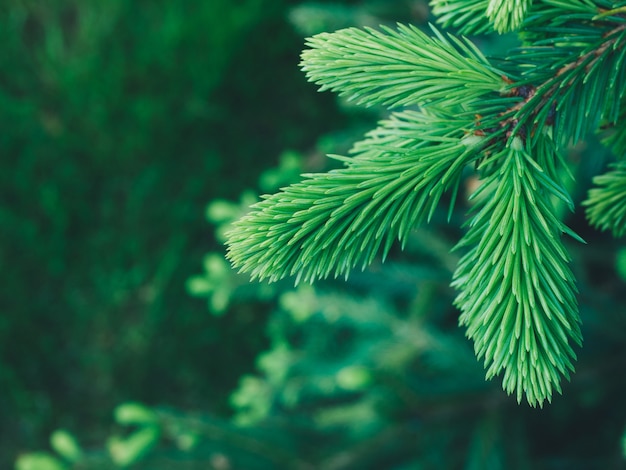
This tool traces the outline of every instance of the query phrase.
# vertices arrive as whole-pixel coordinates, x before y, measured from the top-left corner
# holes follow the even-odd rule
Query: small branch
[[[556,96],[559,90],[573,85],[575,77],[570,77],[567,83],[563,84],[563,77],[572,71],[584,67],[584,72],[588,73],[601,57],[611,48],[615,47],[618,39],[618,35],[626,30],[626,24],[622,24],[602,35],[606,40],[596,48],[585,53],[573,61],[567,63],[558,69],[552,78],[537,86],[526,84],[511,88],[503,95],[510,97],[519,97],[523,99],[500,114],[501,118],[500,127],[506,129],[505,136],[507,140],[514,136],[520,137],[525,142],[529,131],[525,125],[528,120],[534,121],[539,114],[546,106],[550,106],[544,125],[550,126],[554,124],[557,112]],[[476,135],[481,135],[493,133],[495,129],[480,129]],[[531,136],[537,132],[535,123],[530,131]],[[506,77],[502,78],[509,84],[515,83]],[[477,127],[480,127],[480,121],[477,121]]]
[[[591,61],[585,65],[585,72],[588,72],[597,60],[611,47],[616,43],[617,38],[615,37],[602,43],[599,47],[584,54],[575,61],[566,64],[557,71],[553,79],[545,82],[535,89],[542,94],[542,99],[539,105],[539,109],[547,104],[547,103],[562,85],[558,78],[570,71],[579,68],[588,60]],[[626,24],[623,24],[604,34],[603,37],[608,38],[615,36],[626,29]],[[568,86],[572,84],[572,78],[568,84]],[[545,92],[541,89],[548,88]],[[533,97],[531,96],[528,101]]]

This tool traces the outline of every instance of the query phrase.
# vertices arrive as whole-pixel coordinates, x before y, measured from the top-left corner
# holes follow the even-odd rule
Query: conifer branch
[[[476,356],[484,359],[488,379],[504,370],[503,387],[508,393],[516,392],[519,402],[524,395],[531,406],[550,400],[554,389],[560,392],[560,376],[569,377],[575,355],[569,341],[581,344],[581,338],[573,275],[567,265],[569,258],[560,240],[561,232],[571,233],[556,216],[550,202],[551,195],[569,201],[567,194],[539,163],[552,157],[541,155],[534,160],[519,138],[514,138],[510,147],[501,151],[502,164],[500,172],[492,174],[478,191],[488,193],[458,247],[470,246],[470,250],[460,261],[453,284],[460,292],[455,301],[462,312],[459,322],[467,327],[467,335],[474,340]]]
[[[489,4],[489,0],[430,0],[430,5],[433,15],[437,18],[437,22],[443,26],[456,28],[462,34],[481,34],[494,31],[493,25],[485,15]]]
[[[513,114],[510,119],[515,121],[515,132],[525,127],[527,133],[538,135],[537,130],[547,126],[555,125],[556,137],[558,142],[577,141],[588,132],[597,128],[602,119],[614,122],[619,111],[619,104],[626,90],[626,74],[623,66],[626,55],[626,15],[613,16],[594,21],[597,9],[587,8],[584,13],[572,13],[570,9],[557,1],[544,0],[538,4],[531,18],[525,25],[523,37],[528,43],[511,55],[508,60],[518,68],[527,71],[518,79],[511,80],[517,89],[525,88],[526,92],[523,102],[512,108]]]
[[[522,36],[527,43],[512,53],[507,60],[509,64],[515,64],[502,77],[509,87],[501,95],[518,99],[514,103],[497,113],[497,121],[492,120],[496,112],[485,118],[487,133],[505,128],[507,136],[535,137],[541,135],[541,129],[551,127],[555,128],[555,139],[562,144],[572,141],[577,141],[590,131],[597,128],[600,121],[616,122],[620,108],[619,104],[626,91],[626,68],[622,66],[626,57],[626,15],[618,9],[596,18],[598,10],[586,2],[574,6],[575,15],[569,7],[556,0],[545,0],[538,3],[524,29]],[[443,20],[448,24],[458,22],[461,14],[467,14],[485,5],[479,1],[468,2],[464,8],[453,13],[446,0],[433,0],[439,11],[444,12]],[[518,70],[524,71],[521,77],[517,75]],[[475,28],[483,28],[477,22]]]
[[[250,213],[235,224],[228,236],[228,256],[234,266],[251,274],[253,278],[276,280],[297,274],[297,281],[311,282],[316,279],[348,274],[357,264],[364,267],[371,263],[381,250],[384,258],[396,239],[404,243],[410,231],[417,225],[430,218],[443,194],[449,190],[456,195],[463,167],[477,158],[476,146],[480,141],[465,135],[464,127],[471,125],[471,121],[459,124],[424,112],[406,111],[393,116],[368,135],[368,139],[355,145],[356,157],[334,157],[346,163],[347,167],[322,174],[309,174],[304,181],[290,186],[254,205]]]
[[[451,26],[459,29],[462,34],[478,34],[495,31],[503,33],[515,30],[519,28],[532,4],[532,0],[430,0],[430,6],[439,23],[447,27]]]
[[[486,15],[493,23],[495,30],[501,33],[515,30],[520,26],[526,15],[527,11],[532,3],[532,0],[489,0],[486,12]]]
[[[446,191],[454,204],[463,168],[473,163],[484,183],[473,196],[478,202],[467,232],[457,247],[469,249],[458,265],[452,284],[460,291],[454,303],[462,310],[460,321],[474,342],[477,356],[484,360],[488,379],[503,372],[503,389],[534,406],[550,400],[562,377],[568,378],[575,359],[572,344],[582,344],[574,278],[561,237],[564,233],[583,241],[560,220],[553,205],[555,198],[573,209],[573,201],[560,183],[559,174],[566,168],[559,151],[568,141],[577,140],[603,122],[608,128],[624,121],[626,80],[626,15],[622,7],[603,0],[537,0],[518,2],[510,0],[431,0],[445,24],[457,24],[467,18],[466,31],[513,28],[521,22],[522,46],[511,53],[497,70],[470,42],[434,30],[432,38],[414,27],[398,25],[397,30],[347,29],[310,38],[301,64],[310,81],[364,105],[419,106],[419,111],[397,112],[353,148],[353,158],[337,157],[346,167],[323,174],[313,174],[254,205],[251,212],[235,224],[228,236],[228,256],[233,265],[259,279],[277,280],[291,275],[305,281],[348,274],[356,266],[366,267],[380,253],[384,259],[396,239],[404,243],[413,227],[429,220]],[[594,180],[599,187],[590,190],[587,213],[593,224],[620,235],[626,232],[626,167],[620,164],[615,170]],[[626,149],[626,133],[618,131],[610,139],[614,148]],[[489,10],[493,23],[470,19],[472,13]]]
[[[626,162],[622,161],[615,165],[614,169],[602,175],[594,177],[593,181],[596,186],[589,191],[588,199],[582,203],[587,207],[586,214],[591,224],[597,227],[602,231],[609,230],[617,237],[623,236],[626,232]]]
[[[434,37],[428,36],[414,26],[398,25],[397,31],[382,26],[382,30],[349,28],[332,33],[323,33],[310,38],[307,43],[310,48],[302,53],[302,68],[306,73],[309,80],[321,86],[320,91],[332,90],[359,104],[369,105],[380,104],[389,107],[436,104],[445,103],[446,107],[460,106],[465,109],[491,93],[503,91],[506,85],[502,78],[502,73],[494,69],[480,52],[469,42],[449,35],[445,36],[433,27]]]

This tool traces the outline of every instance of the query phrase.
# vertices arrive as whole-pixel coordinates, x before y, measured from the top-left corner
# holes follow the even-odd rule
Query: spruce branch
[[[586,214],[591,224],[597,227],[602,231],[609,230],[617,237],[623,236],[626,232],[626,163],[622,161],[614,165],[614,169],[602,175],[594,177],[593,181],[596,187],[589,190],[588,199],[582,203],[587,207]]]
[[[302,181],[263,199],[228,234],[228,256],[234,266],[256,278],[274,280],[296,275],[296,282],[345,275],[356,267],[366,268],[380,253],[384,259],[395,241],[405,242],[411,229],[430,219],[445,192],[450,193],[452,209],[464,167],[473,163],[483,183],[474,196],[476,206],[467,232],[457,247],[467,249],[455,272],[453,284],[459,292],[455,300],[478,357],[484,360],[488,379],[503,372],[503,389],[534,406],[550,401],[562,378],[568,378],[575,359],[573,344],[582,344],[574,278],[569,266],[569,256],[561,240],[563,233],[583,241],[561,221],[553,203],[559,200],[573,210],[573,203],[559,179],[567,167],[559,151],[602,123],[605,128],[618,128],[624,120],[626,80],[626,16],[623,5],[601,0],[537,0],[533,3],[508,0],[431,0],[447,25],[469,20],[464,31],[488,31],[492,26],[470,16],[489,9],[495,28],[502,30],[521,23],[522,46],[511,53],[497,70],[469,41],[433,30],[432,38],[413,26],[362,30],[351,28],[310,38],[301,63],[310,81],[364,105],[413,106],[419,110],[398,111],[354,147],[352,158],[335,156],[346,167],[323,174],[310,174]],[[592,223],[620,235],[626,231],[626,166],[622,165],[595,180],[598,187],[590,191],[587,213]],[[622,129],[615,129],[611,142],[614,148],[626,147]]]
[[[518,29],[525,17],[528,10],[533,0],[489,0],[486,12],[486,15],[493,23],[495,30],[502,33]]]
[[[432,11],[441,25],[448,27],[455,27],[463,34],[478,34],[495,31],[502,33],[513,31],[519,28],[532,4],[532,0],[430,0]]]
[[[560,392],[560,375],[569,378],[575,356],[569,341],[581,344],[581,338],[573,275],[567,265],[569,257],[560,239],[561,233],[572,233],[556,216],[550,201],[553,196],[569,201],[569,196],[541,165],[541,161],[554,159],[551,155],[532,156],[518,137],[498,156],[503,160],[500,171],[491,175],[477,191],[488,193],[470,224],[470,229],[458,246],[471,248],[461,260],[452,283],[460,292],[454,303],[461,309],[460,324],[467,326],[467,334],[474,342],[477,356],[484,359],[488,379],[504,370],[503,387],[508,394],[516,391],[518,402],[525,393],[528,404],[534,406],[550,400],[554,389]],[[541,146],[535,150],[546,150],[550,146]]]
[[[620,14],[595,20],[598,9],[590,7],[589,2],[573,2],[574,6],[566,5],[559,1],[545,0],[537,4],[525,25],[522,37],[527,43],[509,56],[508,61],[523,72],[522,76],[513,80],[517,89],[526,88],[524,100],[513,108],[510,119],[516,122],[515,132],[525,127],[527,132],[539,135],[536,131],[541,128],[554,125],[557,141],[563,144],[569,141],[578,141],[587,133],[597,128],[601,120],[615,122],[619,112],[619,104],[626,89],[626,72],[623,66],[626,55],[626,15]]]
[[[332,33],[321,33],[309,39],[307,44],[310,48],[302,53],[302,68],[306,73],[309,80],[321,86],[320,91],[332,90],[359,104],[370,105],[379,104],[389,107],[415,105],[444,104],[447,109],[457,106],[467,109],[476,104],[487,95],[502,91],[506,85],[502,78],[502,73],[493,68],[473,44],[468,41],[443,34],[433,27],[434,37],[429,36],[413,26],[398,25],[397,31],[382,26],[382,30],[349,28]]]
[[[621,104],[626,88],[626,67],[622,67],[626,56],[626,16],[618,8],[596,19],[598,9],[586,1],[574,2],[572,9],[558,0],[543,0],[534,8],[521,34],[526,43],[507,57],[505,72],[502,76],[508,87],[501,94],[513,99],[512,105],[500,100],[501,111],[481,112],[484,132],[490,134],[505,129],[507,135],[535,139],[546,129],[551,129],[559,146],[578,141],[587,133],[598,128],[601,121],[606,128],[624,118],[620,117]],[[463,11],[468,12],[481,5],[476,0]]]
[[[438,23],[443,26],[456,28],[462,34],[481,34],[495,31],[493,25],[485,15],[490,2],[487,0],[430,0],[430,6],[433,14],[436,18]]]
[[[444,193],[449,190],[455,196],[458,190],[460,175],[465,165],[477,158],[476,147],[478,141],[471,136],[465,136],[464,127],[471,125],[471,121],[458,123],[425,112],[407,111],[394,115],[369,134],[366,140],[355,145],[356,156],[350,158],[335,156],[347,166],[322,174],[309,174],[304,181],[292,185],[254,205],[250,213],[238,221],[228,235],[228,257],[236,267],[251,274],[253,278],[276,280],[297,274],[297,281],[312,282],[316,279],[348,274],[356,265],[367,266],[381,250],[384,258],[396,239],[403,243],[414,226],[430,218]]]

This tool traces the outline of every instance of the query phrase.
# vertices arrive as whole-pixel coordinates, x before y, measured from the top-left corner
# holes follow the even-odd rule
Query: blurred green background
[[[264,323],[264,307],[251,307],[225,319],[217,319],[185,291],[185,279],[200,268],[203,253],[218,246],[204,217],[206,202],[218,197],[236,198],[242,189],[255,184],[258,173],[273,162],[284,148],[308,148],[319,134],[341,122],[328,96],[318,97],[296,68],[302,41],[285,20],[286,1],[65,1],[41,2],[7,1],[0,6],[0,109],[2,170],[0,188],[0,258],[2,265],[0,339],[0,434],[2,469],[15,452],[39,446],[50,428],[61,425],[89,433],[94,423],[109,421],[113,405],[128,399],[225,411],[225,397],[265,341],[258,328]]]
[[[46,2],[6,0],[0,6],[0,254],[2,273],[0,285],[0,468],[38,469],[161,468],[233,469],[238,468],[408,469],[427,468],[619,468],[623,465],[626,375],[625,257],[619,242],[588,229],[580,212],[569,221],[590,246],[571,245],[587,339],[571,384],[544,410],[531,410],[503,394],[497,380],[488,383],[457,323],[449,281],[458,255],[448,253],[459,237],[465,206],[447,226],[443,212],[429,228],[416,232],[406,251],[351,278],[293,290],[292,284],[257,285],[229,270],[223,258],[222,234],[229,221],[242,214],[258,192],[274,191],[303,172],[327,169],[324,153],[342,153],[383,115],[380,109],[359,110],[308,83],[297,65],[305,36],[321,31],[401,21],[424,25],[430,15],[422,0],[318,2],[275,0],[135,1],[51,0]],[[592,138],[584,148],[573,149],[570,159],[580,185],[571,189],[580,201],[590,176],[603,168],[610,157]],[[478,42],[488,52],[496,52],[515,40]]]

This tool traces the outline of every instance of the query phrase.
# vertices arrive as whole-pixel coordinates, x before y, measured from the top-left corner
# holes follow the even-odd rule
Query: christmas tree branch
[[[524,393],[532,406],[551,399],[553,389],[560,391],[559,374],[567,377],[575,355],[568,340],[580,344],[581,338],[572,273],[567,266],[569,258],[560,240],[561,233],[570,231],[556,217],[550,201],[551,196],[568,200],[566,193],[547,173],[538,162],[551,158],[545,155],[532,156],[519,138],[515,138],[510,147],[503,150],[501,171],[490,176],[479,190],[484,202],[471,222],[469,230],[458,247],[471,246],[470,250],[460,261],[453,284],[460,292],[455,303],[463,311],[459,322],[467,327],[467,335],[474,340],[477,357],[484,358],[488,379],[504,370],[503,387],[509,393],[516,392],[519,401]]]
[[[568,169],[561,155],[566,144],[599,127],[625,121],[624,94],[626,87],[626,17],[621,6],[602,0],[542,0],[518,3],[511,0],[432,0],[446,22],[454,23],[482,9],[490,10],[494,27],[501,30],[521,22],[522,43],[496,68],[468,41],[433,30],[432,38],[414,27],[398,25],[397,29],[347,29],[311,38],[302,56],[302,67],[312,82],[364,105],[411,106],[419,109],[395,113],[354,147],[352,158],[337,157],[346,167],[323,174],[313,174],[254,205],[251,212],[234,225],[228,239],[228,256],[233,265],[257,278],[275,280],[296,275],[296,282],[345,275],[358,266],[365,269],[380,253],[384,259],[396,239],[404,244],[412,228],[430,219],[446,191],[454,204],[465,166],[473,164],[483,182],[472,198],[477,202],[469,229],[457,247],[467,249],[455,272],[453,284],[459,291],[455,303],[462,311],[460,322],[474,342],[476,355],[484,360],[488,379],[502,372],[504,389],[535,406],[549,400],[572,369],[575,356],[572,345],[582,343],[574,278],[561,237],[564,233],[583,241],[561,221],[553,203],[560,200],[573,210],[573,203],[559,178]],[[598,186],[590,192],[587,213],[592,223],[620,234],[626,232],[626,178],[622,166],[595,181]],[[612,139],[615,148],[626,148],[624,133],[620,131]],[[485,30],[492,27],[478,20],[469,22],[468,30]]]

